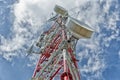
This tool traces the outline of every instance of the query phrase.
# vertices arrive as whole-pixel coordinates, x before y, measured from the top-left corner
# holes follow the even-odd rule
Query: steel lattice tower
[[[56,5],[54,9],[55,12],[57,13],[55,17],[54,17],[49,20],[54,22],[50,29],[47,31],[43,32],[41,36],[36,44],[36,46],[40,48],[40,53],[39,51],[40,57],[38,61],[32,77],[32,80],[80,80],[80,74],[77,62],[75,50],[76,44],[79,38],[85,37],[86,38],[90,38],[93,32],[91,29],[85,27],[83,27],[88,25],[82,23],[77,20],[69,16],[67,10],[57,5]],[[81,24],[78,24],[79,23]],[[82,24],[82,27],[81,25]]]

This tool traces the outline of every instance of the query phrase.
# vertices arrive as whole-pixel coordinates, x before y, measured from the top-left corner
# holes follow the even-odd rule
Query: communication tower
[[[68,11],[60,6],[56,5],[54,9],[55,13],[56,11],[56,16],[55,16],[48,20],[48,21],[52,21],[54,22],[50,29],[42,33],[39,39],[36,43],[35,46],[39,47],[40,51],[36,53],[40,54],[40,57],[35,68],[32,78],[32,80],[80,80],[80,70],[77,63],[78,63],[78,59],[77,61],[76,57],[75,49],[78,39],[83,38],[90,38],[93,32],[93,31],[89,26],[82,22],[74,18],[69,16]],[[32,45],[28,52],[30,53],[35,52],[31,49],[33,49],[33,45]]]

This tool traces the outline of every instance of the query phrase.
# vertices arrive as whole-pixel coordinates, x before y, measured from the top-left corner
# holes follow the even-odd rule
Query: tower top
[[[57,14],[59,14],[63,16],[68,16],[68,11],[64,8],[58,5],[55,5],[54,10]]]

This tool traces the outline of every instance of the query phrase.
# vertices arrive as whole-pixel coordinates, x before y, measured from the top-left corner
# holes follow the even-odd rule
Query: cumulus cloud
[[[18,2],[12,5],[10,5],[12,9],[11,8],[11,12],[14,12],[10,15],[14,14],[14,22],[12,22],[13,25],[10,30],[11,30],[11,32],[8,37],[9,38],[7,38],[2,35],[0,35],[1,39],[0,37],[1,44],[0,48],[1,54],[6,55],[2,53],[8,52],[6,53],[17,51],[22,49],[24,45],[25,46],[29,46],[32,41],[36,39],[41,32],[39,31],[42,31],[42,28],[40,27],[43,23],[44,22],[47,20],[53,11],[53,9],[56,3],[57,4],[58,4],[65,7],[65,8],[69,8],[68,9],[75,6],[75,2],[72,0],[67,1],[63,2],[59,0],[55,1],[54,0],[50,0],[50,2],[49,2],[46,0],[26,0],[22,1],[24,0],[19,0]],[[69,6],[72,4],[74,4],[74,6]]]
[[[87,23],[95,29],[95,34],[91,37],[93,38],[86,40],[88,39],[83,39],[79,40],[77,46],[77,50],[79,50],[79,53],[78,55],[81,62],[80,70],[81,68],[81,74],[85,77],[87,77],[87,80],[91,80],[95,79],[95,80],[99,78],[99,80],[103,80],[102,73],[106,67],[108,65],[105,63],[105,59],[104,56],[107,56],[104,53],[105,50],[106,52],[105,48],[109,48],[111,46],[110,44],[112,40],[117,40],[119,38],[120,30],[119,30],[117,25],[117,21],[120,20],[119,17],[119,11],[117,10],[118,8],[118,3],[117,1],[109,0],[107,1],[102,0],[98,1],[86,1],[83,6],[80,6],[83,8],[79,8],[79,14],[77,18]],[[111,5],[113,8],[113,6],[115,7],[115,11],[111,11]],[[86,62],[83,64],[82,66],[82,62]],[[86,74],[88,73],[89,75]],[[93,75],[94,73],[94,77]],[[106,4],[103,4],[104,3]],[[115,3],[117,4],[114,4]],[[78,48],[79,46],[79,49]]]
[[[53,11],[54,6],[57,4],[58,4],[65,7],[69,9],[70,8],[75,6],[69,6],[72,4],[76,5],[75,4],[73,0],[71,0],[63,2],[59,0],[53,1],[55,0],[50,0],[50,2],[47,1],[49,0],[19,0],[18,2],[13,4],[14,5],[7,5],[11,7],[11,12],[13,12],[9,14],[10,16],[13,15],[15,16],[8,20],[14,19],[13,20],[11,20],[15,22],[12,22],[13,25],[10,28],[10,33],[8,37],[7,38],[2,35],[0,35],[0,55],[2,55],[6,60],[11,61],[14,56],[20,56],[22,57],[26,55],[26,50],[31,44],[34,40],[36,40],[41,33],[44,27],[41,27],[41,26],[49,17]],[[34,55],[29,57],[31,61],[32,60],[35,60],[36,63],[36,55]],[[3,2],[6,3],[6,1]],[[38,59],[38,56],[37,57]]]
[[[120,50],[118,53],[120,59]]]

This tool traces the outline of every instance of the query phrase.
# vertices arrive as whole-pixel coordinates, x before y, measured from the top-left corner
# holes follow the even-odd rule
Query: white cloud
[[[31,0],[23,0],[25,1],[21,0],[18,2],[20,3],[15,4],[15,15],[18,21],[21,20],[23,20],[24,16],[29,15],[30,15],[31,19],[32,17],[37,20],[39,20],[37,22],[42,20],[43,22],[43,19],[49,18],[48,17],[51,13],[52,12],[55,5],[56,4],[62,5],[63,6],[68,9],[75,6],[75,4],[74,0],[65,1],[63,2],[59,0],[53,1],[55,0],[50,0],[50,2],[47,0],[33,0],[35,1]],[[69,6],[72,4],[73,4],[73,6]]]
[[[21,49],[22,48],[25,43],[26,45],[26,41],[31,41],[27,43],[33,42],[32,41],[34,36],[37,32],[38,31],[40,30],[40,26],[48,17],[53,10],[53,9],[56,3],[57,4],[61,5],[69,9],[70,7],[74,7],[75,5],[74,1],[72,0],[63,2],[59,0],[56,1],[52,0],[49,3],[48,0],[20,0],[19,2],[14,4],[13,8],[14,8],[13,10],[15,17],[13,24],[14,24],[12,28],[11,26],[11,33],[9,37],[8,38],[8,39],[1,35],[2,46],[1,44],[0,49],[2,51],[10,52]],[[73,6],[71,6],[69,5],[73,4]]]
[[[26,53],[24,48],[23,46],[26,45],[28,48],[32,42],[32,41],[36,39],[39,32],[40,31],[43,29],[40,27],[44,21],[48,19],[48,15],[49,17],[51,13],[52,12],[55,5],[56,4],[58,4],[64,6],[64,7],[69,9],[70,8],[75,6],[74,0],[71,0],[63,2],[59,0],[55,1],[54,0],[50,0],[50,2],[48,2],[48,0],[19,0],[19,2],[14,4],[11,8],[13,8],[13,13],[15,16],[14,20],[13,25],[11,28],[11,32],[8,37],[9,38],[5,38],[5,37],[1,35],[0,38],[1,41],[0,46],[0,54],[4,56],[5,59],[9,60],[10,56],[14,56],[10,53],[13,53],[15,57],[16,56],[20,55],[22,56]],[[21,50],[25,52],[23,53],[21,53]],[[74,4],[73,6],[69,6],[72,4]],[[18,52],[17,54],[13,52]],[[29,58],[32,59],[34,58]]]
[[[120,50],[118,53],[120,59]]]
[[[99,4],[99,2],[92,0],[94,1],[90,1],[88,6],[85,10],[84,12],[83,9],[79,8],[80,12],[78,18],[79,19],[84,21],[91,25],[95,30],[96,28],[96,32],[99,34],[97,36],[93,35],[92,38],[87,40],[88,39],[82,39],[78,41],[78,43],[77,47],[81,48],[82,49],[78,55],[79,55],[79,57],[80,61],[84,61],[85,58],[89,59],[86,61],[88,62],[83,65],[82,64],[80,70],[83,76],[88,78],[86,79],[88,80],[95,80],[99,78],[99,80],[103,80],[104,79],[102,75],[102,73],[107,66],[105,62],[104,56],[106,55],[102,52],[105,51],[105,47],[110,47],[110,42],[115,39],[119,39],[119,36],[120,32],[117,26],[115,25],[117,24],[116,21],[120,20],[118,16],[119,16],[118,12],[120,11],[116,10],[110,14],[110,10],[109,12],[111,6],[113,5],[114,1],[113,0],[109,0],[107,1],[101,0]],[[107,33],[103,32],[104,30],[102,29],[105,29],[109,31],[110,32],[109,36]],[[103,5],[103,9],[101,8],[100,3],[103,4],[101,3],[105,2],[104,7]],[[88,4],[87,0],[84,6],[81,7],[87,6],[86,5]],[[90,73],[93,75],[88,75],[85,73]],[[115,5],[117,9],[118,4],[115,4]],[[103,26],[99,26],[100,24],[104,24]],[[115,2],[118,3],[116,0]],[[106,18],[105,16],[106,14]]]
[[[5,42],[3,46],[2,44],[0,47],[1,47],[1,50],[5,51],[9,51],[7,52],[19,49],[21,45],[26,44],[21,40],[25,40],[23,38],[16,35],[16,37],[9,41],[10,40],[6,41],[6,38],[4,42]]]

